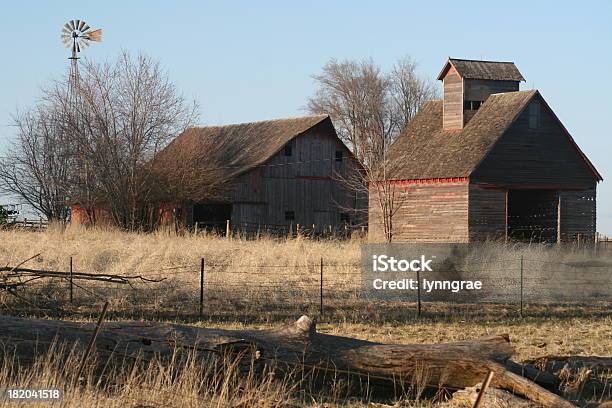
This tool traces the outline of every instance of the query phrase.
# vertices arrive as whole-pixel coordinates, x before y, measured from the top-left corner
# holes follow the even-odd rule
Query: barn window
[[[338,162],[342,162],[343,156],[343,155],[342,151],[337,151],[339,150],[335,151],[335,161]]]
[[[287,157],[292,156],[292,147],[290,143],[289,143],[284,146],[284,155],[287,156]]]
[[[464,103],[464,109],[467,110],[478,110],[480,107],[482,103],[482,101],[477,101],[465,100]]]
[[[540,110],[540,105],[538,102],[534,101],[529,106],[529,128],[532,129],[538,129],[540,125],[540,114],[541,108]]]
[[[295,221],[295,212],[293,211],[285,211],[285,220],[288,221]]]
[[[343,223],[350,223],[350,217],[348,213],[341,213],[340,216],[340,222]]]

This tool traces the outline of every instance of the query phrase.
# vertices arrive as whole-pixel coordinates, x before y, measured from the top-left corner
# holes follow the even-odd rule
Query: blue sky
[[[66,72],[68,52],[60,43],[59,32],[64,21],[75,18],[85,19],[92,27],[104,28],[104,42],[92,46],[85,53],[88,58],[99,60],[115,57],[121,50],[145,52],[159,61],[186,96],[199,102],[202,124],[220,124],[301,115],[307,98],[314,92],[313,77],[330,58],[371,58],[386,69],[399,58],[409,56],[417,60],[421,75],[435,78],[447,57],[514,60],[527,81],[521,89],[537,88],[605,178],[612,177],[612,139],[608,123],[612,114],[612,80],[612,1],[516,1],[512,2],[472,1],[468,2],[358,1],[231,1],[226,2],[186,1],[161,2],[147,1],[21,1],[3,3],[0,15],[0,49],[3,55],[0,79],[0,155],[15,131],[10,126],[12,112],[35,103],[41,84]],[[598,187],[598,230],[612,235],[612,183],[605,181]]]

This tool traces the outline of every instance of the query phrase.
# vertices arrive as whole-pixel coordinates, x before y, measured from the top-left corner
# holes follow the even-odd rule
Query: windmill
[[[68,106],[71,112],[77,112],[80,108],[79,93],[79,75],[77,62],[79,58],[79,53],[89,46],[91,42],[102,42],[102,29],[92,30],[90,26],[82,20],[69,20],[61,29],[61,38],[65,47],[71,49],[70,64],[70,69],[68,81]],[[84,188],[88,203],[91,202],[90,172],[88,164],[84,158],[79,146],[78,149],[78,167],[80,171],[78,176]],[[74,134],[78,134],[79,130],[79,116],[75,115],[72,125]]]
[[[79,53],[89,46],[90,42],[102,42],[102,29],[92,30],[90,26],[82,20],[69,20],[61,29],[61,38],[65,47],[71,49],[71,55],[69,58],[71,62],[68,89],[70,99],[73,104],[77,104],[78,90],[78,67],[77,62]]]

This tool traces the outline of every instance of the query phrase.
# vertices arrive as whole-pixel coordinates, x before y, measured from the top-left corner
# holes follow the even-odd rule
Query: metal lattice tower
[[[89,46],[91,42],[102,42],[102,29],[92,30],[88,24],[81,20],[69,20],[61,29],[61,38],[65,47],[71,49],[70,62],[70,68],[67,87],[67,97],[68,109],[71,113],[68,119],[71,123],[73,131],[70,137],[78,137],[79,133],[79,116],[78,112],[81,107],[78,63],[79,53]],[[91,201],[90,171],[81,149],[81,145],[77,143],[77,166],[80,170],[78,177],[84,186],[88,202]]]

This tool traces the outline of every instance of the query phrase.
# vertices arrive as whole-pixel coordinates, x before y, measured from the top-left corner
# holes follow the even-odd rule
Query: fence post
[[[416,272],[417,276],[417,317],[420,318],[422,309],[421,304],[421,286],[420,271],[418,268]]]
[[[70,302],[72,305],[73,301],[73,259],[71,255],[70,259],[69,272],[69,294]]]
[[[230,237],[231,230],[230,225],[230,219],[226,220],[226,238],[229,239]]]
[[[522,254],[521,253],[520,262],[520,315],[521,319],[523,316],[523,295],[524,297],[523,291],[523,287],[524,267],[524,258]]]
[[[205,262],[204,258],[201,258],[200,273],[200,294],[199,315],[201,319],[203,316],[204,294],[204,278]]]
[[[483,400],[484,394],[489,386],[493,377],[494,373],[493,371],[489,370],[487,374],[479,392],[472,408],[478,408],[480,407]]]
[[[76,382],[79,382],[86,363],[92,350],[95,343],[97,337],[100,331],[102,323],[106,315],[109,304],[107,300],[104,305],[101,313],[99,317],[93,333],[89,341],[85,352],[83,355],[77,374],[75,378]]]
[[[320,315],[322,318],[324,310],[323,301],[323,257],[321,257],[320,262]]]

